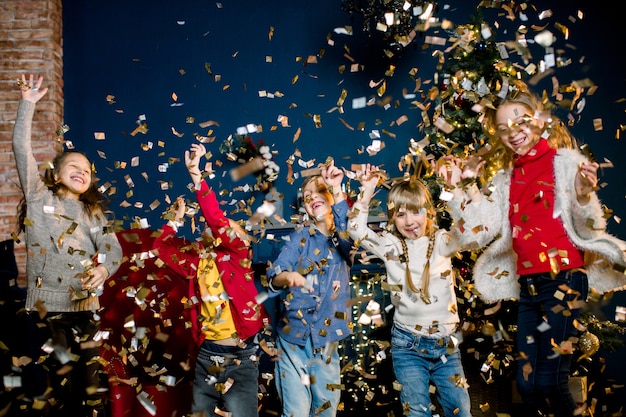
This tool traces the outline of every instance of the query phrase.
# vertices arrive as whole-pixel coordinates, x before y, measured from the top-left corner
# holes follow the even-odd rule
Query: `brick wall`
[[[36,159],[41,162],[53,157],[55,152],[54,144],[56,137],[55,133],[62,124],[63,118],[63,94],[62,27],[62,0],[2,0],[0,4],[0,80],[0,241],[11,239],[11,234],[16,230],[16,208],[21,198],[21,194],[11,144],[13,127],[20,95],[15,81],[22,73],[40,75],[44,75],[44,86],[49,87],[49,92],[38,104],[33,125],[33,146]],[[21,243],[16,245],[16,256],[20,273],[19,280],[22,285],[25,281],[25,247],[22,234],[20,237]]]

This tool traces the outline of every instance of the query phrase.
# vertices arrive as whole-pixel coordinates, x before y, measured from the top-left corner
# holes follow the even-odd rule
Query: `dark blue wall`
[[[167,199],[183,194],[192,197],[186,188],[189,179],[182,162],[176,162],[163,174],[156,168],[172,158],[180,158],[194,140],[194,133],[209,136],[208,130],[198,124],[212,119],[220,124],[211,128],[215,141],[209,146],[215,160],[225,162],[218,172],[219,190],[226,190],[224,198],[228,203],[250,198],[250,193],[232,192],[234,186],[255,182],[252,176],[232,185],[226,171],[234,166],[218,150],[219,144],[239,127],[248,124],[263,125],[263,132],[251,135],[272,145],[282,172],[276,185],[285,195],[285,205],[294,204],[298,179],[294,185],[286,184],[287,158],[299,149],[303,160],[315,159],[319,162],[332,155],[340,166],[366,162],[381,164],[393,175],[398,175],[397,162],[406,152],[409,138],[421,139],[419,110],[402,96],[402,88],[412,92],[418,76],[427,91],[436,67],[432,52],[443,47],[423,47],[422,39],[407,48],[401,58],[394,60],[395,75],[384,77],[390,62],[383,54],[381,37],[362,33],[361,19],[342,12],[339,0],[298,1],[221,1],[222,8],[214,1],[64,0],[64,84],[66,122],[71,129],[65,136],[95,161],[101,183],[111,183],[118,190],[111,196],[113,209],[119,219],[147,218],[152,227],[160,227]],[[624,77],[625,49],[619,35],[623,25],[610,1],[540,1],[527,10],[528,22],[506,20],[503,10],[483,10],[486,22],[499,24],[498,40],[511,39],[519,24],[528,25],[530,39],[536,32],[531,25],[545,26],[558,37],[556,48],[573,64],[556,70],[555,76],[562,85],[588,77],[599,86],[581,114],[576,116],[572,130],[581,142],[589,143],[599,159],[609,158],[616,166],[601,173],[607,185],[599,195],[618,218],[626,217],[625,197],[626,173],[623,167],[626,144],[614,138],[624,120],[626,89]],[[437,16],[459,24],[467,23],[478,2],[459,0],[440,4]],[[377,98],[376,92],[368,83],[385,78],[392,105],[388,110],[376,105],[363,109],[352,109],[353,98]],[[374,130],[380,131],[386,146],[375,158],[359,152],[372,141],[368,135]],[[611,218],[608,227],[615,234],[626,239],[626,226]],[[149,129],[146,134],[130,135],[143,114]],[[625,305],[624,294],[618,294],[612,304],[604,309],[609,319],[614,305]],[[354,36],[333,34],[333,28],[353,25]],[[333,111],[344,88],[348,93],[343,112]],[[537,92],[553,90],[549,76],[537,86]],[[259,91],[283,93],[283,98],[259,98]],[[538,11],[549,9],[555,13],[551,18],[539,22]],[[544,50],[532,44],[533,62],[539,62]],[[363,66],[359,72],[351,73],[349,56]],[[557,22],[570,28],[569,40],[555,27]],[[289,127],[281,127],[277,120],[280,115],[289,116]],[[143,201],[142,209],[120,207],[123,200],[133,205]],[[602,117],[604,130],[595,132],[592,123]],[[318,64],[303,65],[307,57],[318,55]],[[340,119],[354,128],[364,122],[364,131],[349,130]],[[409,120],[399,127],[393,123],[404,114]],[[94,132],[105,132],[106,140],[94,140]],[[432,29],[426,34],[447,37],[439,29]],[[321,127],[315,127],[312,115],[321,116]],[[170,182],[170,190],[162,191],[160,182]],[[139,157],[139,166],[131,167],[131,158]],[[127,185],[125,175],[133,179],[134,189]],[[149,206],[154,200],[161,204],[151,212]],[[580,8],[584,14],[582,21],[574,17]],[[415,78],[408,75],[411,68],[419,69]],[[566,119],[568,112],[559,109],[559,115]],[[106,101],[109,95],[115,96],[113,105]],[[395,139],[383,133],[383,129],[395,134]],[[152,141],[152,150],[141,148]],[[292,141],[299,128],[300,140]],[[257,204],[263,195],[256,192]],[[273,26],[273,39],[267,38]],[[184,135],[174,136],[172,129]],[[205,68],[209,63],[212,75]]]
[[[402,88],[413,91],[418,76],[425,91],[432,85],[435,61],[431,54],[437,47],[424,48],[421,38],[392,63],[397,66],[393,77],[384,77],[390,62],[383,54],[381,37],[375,32],[370,37],[361,30],[361,20],[342,11],[338,0],[324,0],[316,2],[258,1],[222,2],[180,1],[91,1],[64,0],[64,55],[66,122],[71,129],[65,136],[94,159],[102,182],[113,182],[117,188],[112,205],[119,218],[148,217],[150,224],[158,225],[166,194],[172,197],[184,193],[188,178],[182,163],[176,163],[162,174],[156,168],[170,158],[180,158],[194,140],[194,133],[208,136],[209,128],[199,128],[199,123],[212,119],[220,124],[211,128],[215,141],[209,146],[214,158],[225,162],[218,175],[233,167],[217,149],[226,137],[248,123],[262,125],[264,132],[251,135],[272,145],[282,171],[277,185],[289,204],[295,201],[296,186],[286,184],[286,160],[298,149],[305,160],[334,157],[341,166],[364,162],[382,163],[393,176],[399,173],[395,164],[406,151],[409,139],[423,137],[417,127],[422,119],[412,100],[401,97]],[[529,22],[506,20],[501,9],[482,9],[486,22],[499,24],[499,40],[511,39],[519,24],[545,26],[559,38],[556,45],[573,64],[554,73],[561,84],[588,77],[600,87],[595,95],[587,97],[587,106],[572,128],[580,141],[589,143],[599,158],[610,158],[618,167],[602,173],[609,186],[600,195],[619,218],[624,216],[623,202],[626,176],[620,166],[620,157],[624,154],[625,142],[613,139],[623,119],[624,104],[615,102],[626,95],[623,74],[616,62],[624,60],[623,48],[612,31],[611,16],[600,12],[601,7],[584,7],[584,20],[569,21],[584,2],[541,2],[541,8],[527,11]],[[440,4],[439,18],[467,24],[477,2],[458,1]],[[378,98],[369,81],[387,81],[386,97],[394,99],[389,110],[376,105],[363,109],[352,109],[353,98]],[[358,153],[371,142],[369,135],[373,130],[393,132],[395,139],[381,132],[386,148],[374,158]],[[148,133],[130,136],[140,115],[145,115]],[[333,110],[344,88],[348,92],[343,114]],[[354,36],[333,34],[334,27],[354,25]],[[624,227],[611,219],[609,228],[620,236],[626,236]],[[131,204],[144,202],[144,209],[125,209],[119,206],[124,199]],[[568,41],[554,26],[557,21],[571,29]],[[551,8],[555,16],[539,22],[537,12]],[[531,44],[534,63],[542,58],[543,48]],[[259,98],[259,91],[283,93],[283,98]],[[603,118],[604,131],[594,132],[592,119]],[[126,174],[134,181],[133,195],[127,198]],[[349,54],[363,69],[351,74]],[[549,76],[536,89],[553,91]],[[289,116],[289,127],[280,127],[277,118],[281,115]],[[303,65],[309,55],[319,55],[317,64]],[[249,193],[232,193],[229,200],[249,198]],[[217,188],[232,190],[228,175]],[[155,199],[163,203],[151,214],[148,207]],[[364,131],[349,130],[340,119],[355,128],[364,122]],[[448,36],[439,29],[431,29],[426,35]],[[404,114],[409,120],[399,127],[393,123]],[[163,192],[159,181],[170,181],[170,191]],[[105,141],[94,140],[94,132],[105,132]],[[320,115],[322,125],[317,129],[311,116]],[[140,158],[138,167],[130,167],[133,156]],[[408,75],[411,68],[419,69],[416,78]],[[115,104],[108,104],[106,96],[114,95]],[[255,182],[252,176],[235,185]],[[148,142],[154,143],[151,150],[141,149]],[[299,128],[302,133],[294,144],[293,138]],[[117,162],[127,162],[126,168],[119,168]],[[185,136],[174,136],[172,129]],[[530,29],[528,39],[537,32]],[[209,63],[212,75],[204,67]],[[521,62],[514,55],[510,61]],[[270,27],[275,28],[269,40]]]

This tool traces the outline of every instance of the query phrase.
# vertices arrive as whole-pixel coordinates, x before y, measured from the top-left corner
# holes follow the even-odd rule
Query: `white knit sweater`
[[[392,303],[395,307],[394,323],[413,333],[438,337],[447,336],[455,331],[459,322],[455,291],[455,276],[451,263],[451,255],[457,251],[458,247],[453,235],[443,230],[437,230],[430,262],[430,279],[429,290],[431,303],[427,304],[420,299],[420,295],[410,290],[406,284],[406,264],[400,261],[399,256],[403,254],[401,242],[398,237],[386,231],[379,234],[367,226],[368,208],[363,208],[358,201],[353,208],[355,215],[350,221],[348,229],[352,239],[359,242],[362,248],[384,261]],[[422,288],[421,276],[426,262],[429,240],[427,236],[412,240],[406,239],[411,277],[416,288]]]

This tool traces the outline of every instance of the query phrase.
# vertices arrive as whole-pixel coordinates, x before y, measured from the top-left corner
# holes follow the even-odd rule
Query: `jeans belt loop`
[[[526,278],[527,280],[528,291],[531,296],[537,296],[537,291],[535,286],[533,277],[530,277],[530,276]]]

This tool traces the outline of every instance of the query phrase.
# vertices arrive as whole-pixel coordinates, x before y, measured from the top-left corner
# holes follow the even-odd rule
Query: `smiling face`
[[[393,185],[388,195],[387,200],[388,216],[397,233],[407,239],[417,239],[425,235],[431,235],[434,231],[434,220],[436,213],[429,190],[421,180],[415,180],[408,181],[403,181]]]
[[[412,210],[405,207],[401,207],[396,212],[393,219],[394,224],[397,231],[399,233],[407,239],[417,239],[425,235],[428,219],[426,209]]]
[[[304,207],[308,215],[315,221],[319,221],[323,219],[331,213],[331,205],[332,203],[330,194],[322,179],[318,177],[304,184],[303,190]]]
[[[540,140],[540,128],[539,124],[532,116],[533,112],[529,107],[517,102],[505,102],[498,107],[495,117],[496,133],[506,147],[510,149],[518,155],[524,155]]]
[[[62,184],[64,189],[63,194],[66,198],[77,198],[82,194],[88,190],[92,182],[92,174],[91,165],[88,159],[80,153],[69,153],[62,159],[54,176],[56,182]]]

